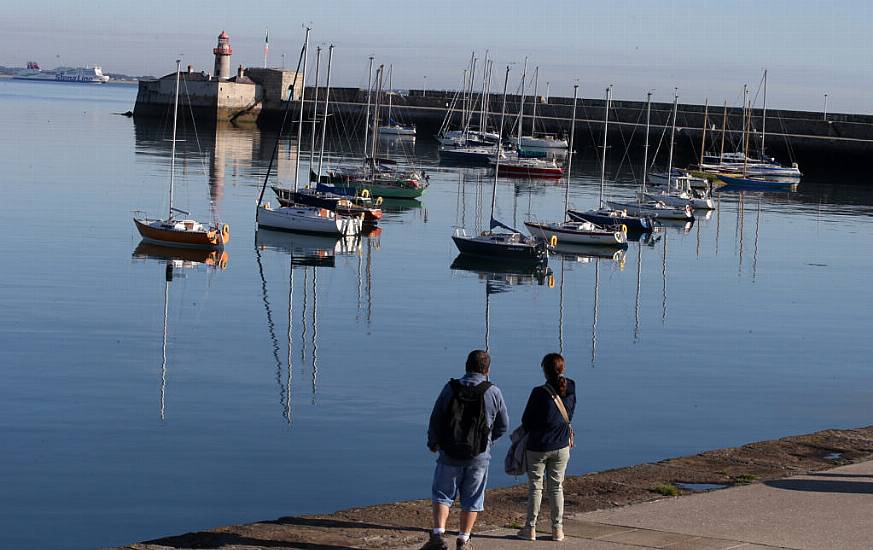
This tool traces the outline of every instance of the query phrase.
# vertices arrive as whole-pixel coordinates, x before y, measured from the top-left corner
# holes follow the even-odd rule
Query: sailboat
[[[668,182],[666,188],[655,192],[647,191],[645,174],[647,157],[644,161],[644,174],[641,191],[638,196],[642,201],[650,201],[661,202],[669,206],[681,208],[688,206],[694,209],[701,209],[712,210],[714,207],[712,199],[704,192],[698,192],[692,189],[691,176],[684,174],[668,178],[664,176]],[[669,149],[668,174],[673,174],[673,157],[675,138],[676,122],[678,107],[678,94],[674,94],[674,102],[672,112],[672,122]],[[647,95],[646,153],[648,148],[651,105],[651,93]]]
[[[352,166],[341,166],[311,174],[311,179],[317,182],[319,190],[329,190],[338,194],[353,196],[362,194],[365,189],[373,197],[405,199],[417,199],[422,196],[429,184],[427,175],[417,170],[397,170],[396,161],[377,157],[378,143],[379,114],[381,107],[382,84],[384,79],[384,66],[379,66],[374,81],[375,96],[370,147],[368,152],[366,140],[364,144],[364,159],[362,165]],[[366,131],[370,129],[369,120],[365,120]]]
[[[491,78],[494,61],[489,58],[489,52],[486,50],[483,66],[479,116],[479,129],[475,130],[472,126],[472,121],[475,110],[475,106],[472,99],[475,76],[468,78],[468,70],[465,68],[461,88],[454,95],[436,137],[440,145],[453,147],[458,146],[471,146],[494,145],[498,138],[498,133],[488,130],[488,118]],[[460,112],[461,116],[461,128],[454,130],[448,130],[452,122],[459,101],[462,105]],[[471,56],[469,74],[474,75],[475,63],[475,51]]]
[[[558,165],[555,159],[548,159],[525,157],[516,155],[511,156],[501,152],[500,167],[501,175],[544,178],[560,178],[564,173],[564,169]],[[489,164],[493,166],[496,172],[498,166],[496,157],[489,158]]]
[[[603,143],[603,151],[601,159],[601,174],[600,183],[599,206],[597,210],[583,211],[568,209],[567,216],[573,221],[587,221],[603,227],[624,227],[626,233],[631,233],[635,235],[650,233],[654,230],[655,223],[651,217],[634,215],[623,209],[609,208],[605,207],[604,197],[608,122],[612,90],[611,85],[606,91],[606,95]]]
[[[690,190],[699,191],[697,190],[709,191],[711,186],[707,178],[694,176],[689,171],[673,167],[669,171],[661,172],[647,172],[648,166],[644,166],[644,174],[648,174],[643,180],[644,185],[650,185],[656,187],[665,186],[670,189],[674,188],[688,189],[690,195]],[[705,150],[706,138],[706,131],[708,120],[708,100],[704,112],[701,143],[701,151]],[[672,160],[672,149],[674,142],[675,127],[677,110],[675,104],[672,115],[671,144],[671,152],[670,157]],[[651,106],[651,92],[648,96],[647,119],[647,129],[649,125]],[[648,143],[648,131],[645,139]]]
[[[532,110],[530,131],[530,135],[523,135],[524,109],[524,90],[522,90],[518,127],[518,135],[513,142],[519,152],[531,151],[564,150],[568,148],[568,142],[565,138],[560,138],[552,134],[545,134],[537,135],[536,130],[536,105],[539,100],[538,91],[538,85],[539,67],[536,67],[534,74],[534,91],[532,99]],[[522,88],[524,85],[524,74],[522,77]]]
[[[523,136],[524,122],[524,116],[526,59],[521,81],[521,92],[517,125],[517,137],[511,138],[511,142],[516,145],[516,150],[508,153],[501,151],[500,167],[504,175],[531,177],[551,177],[560,178],[564,173],[563,167],[559,166],[554,158],[548,159],[540,158],[536,155],[524,153],[525,143],[529,149],[544,148],[529,144],[539,139],[529,136]],[[536,105],[534,101],[531,131],[533,133],[536,114]],[[489,163],[497,170],[496,155],[491,158]],[[555,146],[559,148],[567,148],[566,142],[561,146]],[[536,82],[534,95],[536,99]],[[535,74],[538,75],[538,67]],[[543,147],[549,148],[548,144]]]
[[[548,244],[524,235],[512,228],[503,224],[494,218],[494,213],[496,198],[497,170],[495,170],[492,189],[491,211],[489,229],[476,236],[467,235],[466,230],[462,228],[456,228],[452,238],[460,253],[525,261],[544,263],[548,261]],[[497,132],[501,133],[505,119],[506,103],[506,93],[510,68],[506,66],[501,117]],[[500,153],[502,149],[502,139],[498,139],[498,170],[499,165]],[[506,231],[494,232],[499,228]]]
[[[379,127],[379,135],[393,136],[416,137],[416,130],[415,126],[404,126],[395,121],[392,116],[394,91],[392,82],[393,78],[393,65],[389,65],[388,80],[389,84],[388,99],[388,124]]]
[[[271,186],[281,206],[286,207],[291,207],[297,204],[323,208],[345,216],[356,217],[363,215],[363,221],[373,224],[382,218],[383,212],[379,207],[382,201],[381,196],[374,203],[369,196],[369,191],[353,197],[344,196],[322,188],[317,185],[313,187],[311,181],[304,189],[294,190],[276,186]],[[327,124],[328,109],[330,102],[330,81],[333,52],[332,45],[329,49],[326,89],[324,101],[320,140],[320,150],[318,160],[318,173],[322,170]],[[315,125],[313,131],[310,156],[310,168],[314,163]],[[314,122],[317,116],[318,105],[316,97],[315,111]],[[316,68],[316,79],[318,73]],[[317,80],[315,87],[317,91]]]
[[[766,126],[767,70],[764,70],[762,80],[763,92],[762,124],[760,150],[757,156],[751,156],[749,152],[749,142],[752,114],[751,104],[747,104],[748,87],[744,85],[743,100],[743,125],[741,151],[730,153],[724,153],[724,136],[726,132],[727,114],[726,105],[722,133],[722,144],[720,154],[708,153],[704,155],[699,167],[704,172],[719,175],[720,180],[722,175],[731,179],[723,181],[736,185],[744,184],[738,180],[746,179],[751,181],[750,186],[766,187],[768,182],[776,186],[798,183],[802,175],[797,163],[793,162],[790,166],[783,166],[767,155],[765,150]]]
[[[362,229],[363,215],[352,217],[341,216],[335,212],[322,207],[292,204],[275,208],[263,202],[263,197],[278,150],[282,127],[280,127],[261,190],[259,195],[256,216],[258,227],[263,227],[281,230],[315,233],[323,233],[331,235],[359,235]],[[305,40],[298,63],[298,71],[302,61],[303,71],[303,88],[305,88],[307,50],[310,31],[307,27]],[[296,83],[298,72],[295,72],[294,81],[289,89],[289,96],[283,120],[286,119],[292,103],[292,96]],[[295,193],[298,189],[299,171],[299,154],[296,159],[294,173]],[[301,143],[301,135],[303,120],[302,101],[299,122],[297,144]]]
[[[627,247],[627,228],[620,228],[619,230],[602,228],[589,221],[538,222],[531,220],[526,220],[525,225],[534,237],[547,242],[555,239],[557,243],[564,243],[621,247]],[[574,92],[570,139],[571,143],[565,190],[564,213],[568,210],[569,195],[570,169],[572,162],[572,142],[575,129],[576,109],[576,103],[578,91],[578,85],[574,85]]]
[[[165,219],[157,219],[144,216],[133,218],[134,224],[144,241],[161,245],[175,247],[213,249],[223,248],[230,238],[229,226],[225,224],[204,224],[192,218],[187,217],[190,213],[175,207],[173,203],[175,178],[175,155],[180,81],[180,68],[181,60],[177,58],[173,119],[169,192],[169,205],[168,214]],[[175,214],[180,214],[186,217],[178,218]]]
[[[651,200],[646,196],[645,181],[645,176],[641,183],[641,192],[637,202],[630,202],[608,201],[608,205],[613,208],[624,209],[629,213],[641,216],[649,216],[656,219],[685,220],[693,220],[694,218],[691,206],[686,203],[680,206],[672,206],[661,200]],[[670,155],[667,174],[672,172],[673,134],[671,134]],[[673,130],[675,133],[675,117],[676,107],[678,103],[678,93],[674,92],[674,121]],[[648,132],[645,137],[648,141]]]
[[[471,129],[474,106],[472,98],[475,79],[475,53],[471,54],[470,68],[464,71],[463,91],[455,95],[438,134],[440,161],[458,164],[487,165],[496,153],[496,143],[500,135],[487,130],[487,115],[489,108],[490,89],[493,60],[489,60],[487,50],[483,70],[479,123],[479,130]],[[448,130],[461,94],[461,128],[457,130]]]

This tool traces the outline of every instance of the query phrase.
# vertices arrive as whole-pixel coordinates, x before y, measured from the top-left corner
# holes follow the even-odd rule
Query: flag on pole
[[[264,68],[268,67],[267,66],[267,61],[269,49],[269,39],[268,30],[269,29],[265,28],[265,37],[264,58]]]

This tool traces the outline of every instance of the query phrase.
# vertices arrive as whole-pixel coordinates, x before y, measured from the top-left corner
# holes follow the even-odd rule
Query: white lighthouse
[[[231,77],[230,65],[232,51],[229,41],[229,35],[223,30],[218,37],[218,44],[213,50],[215,57],[214,74],[216,78],[225,80]]]

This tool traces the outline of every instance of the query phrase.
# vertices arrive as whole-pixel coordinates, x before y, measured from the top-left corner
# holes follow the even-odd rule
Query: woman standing
[[[573,431],[570,423],[575,409],[576,399],[574,381],[565,377],[565,360],[559,353],[549,353],[542,360],[541,365],[547,384],[533,388],[522,417],[522,424],[529,434],[526,450],[527,471],[529,482],[526,525],[518,532],[518,537],[527,540],[536,540],[536,524],[542,498],[544,477],[551,510],[552,539],[558,541],[565,539],[562,528],[563,506],[563,481],[573,443]]]

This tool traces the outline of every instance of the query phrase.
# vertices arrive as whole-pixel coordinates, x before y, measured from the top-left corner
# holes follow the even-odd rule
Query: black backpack
[[[453,395],[448,410],[443,419],[439,446],[449,457],[461,460],[471,459],[485,451],[487,447],[491,429],[487,419],[484,396],[487,390],[493,385],[489,382],[484,381],[475,386],[463,385],[456,379],[450,379],[449,384],[453,391]]]

